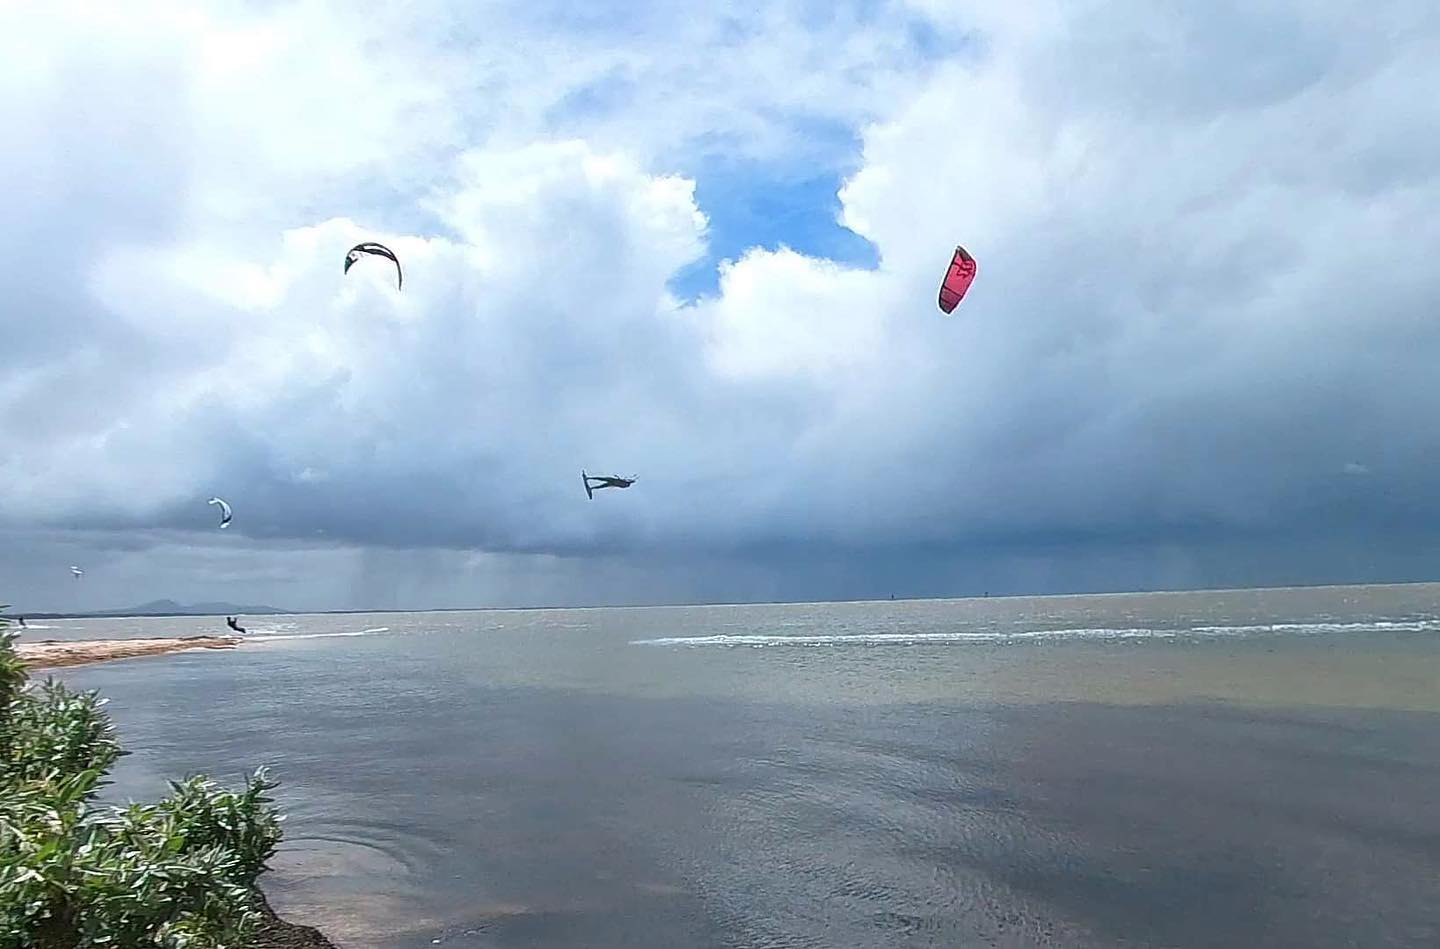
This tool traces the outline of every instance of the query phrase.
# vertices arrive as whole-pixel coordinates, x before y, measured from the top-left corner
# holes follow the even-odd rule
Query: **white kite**
[[[226,528],[231,521],[232,517],[232,510],[230,505],[224,500],[218,497],[212,497],[207,503],[210,505],[219,505],[222,513],[222,519],[219,526],[222,529]]]

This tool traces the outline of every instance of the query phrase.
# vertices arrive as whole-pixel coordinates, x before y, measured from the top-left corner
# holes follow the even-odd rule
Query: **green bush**
[[[12,647],[14,636],[8,632],[9,620],[0,614],[0,760],[8,760],[7,746],[10,711],[13,699],[26,680],[26,674],[23,666]],[[0,611],[6,606],[0,605]]]
[[[75,693],[52,681],[27,690],[25,672],[13,650],[13,634],[0,627],[0,949],[127,949],[145,947],[212,949],[244,946],[257,919],[254,884],[281,839],[280,819],[266,794],[276,786],[261,768],[237,791],[226,790],[201,775],[171,785],[172,795],[156,804],[100,809],[94,802],[104,776],[123,752],[96,693]]]

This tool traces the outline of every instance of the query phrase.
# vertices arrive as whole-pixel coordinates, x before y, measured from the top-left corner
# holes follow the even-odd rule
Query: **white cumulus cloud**
[[[1202,11],[1137,4],[928,4],[878,5],[632,6],[618,31],[521,6],[430,3],[363,13],[335,4],[13,4],[0,17],[0,124],[9,131],[0,170],[12,189],[0,277],[0,525],[12,530],[201,531],[211,520],[203,499],[220,492],[237,507],[233,531],[259,542],[463,549],[498,556],[709,558],[753,550],[946,550],[1168,538],[1356,527],[1416,511],[1432,525],[1440,509],[1422,471],[1434,455],[1440,278],[1430,259],[1440,234],[1439,14],[1423,2],[1223,4]],[[720,265],[718,292],[695,302],[676,298],[670,280],[710,252],[696,178],[727,156],[777,170],[849,167],[839,221],[875,244],[875,269],[758,247]],[[935,309],[936,284],[957,241],[979,258],[979,280],[953,317]],[[344,250],[361,239],[386,242],[405,263],[404,291],[379,259],[340,274]],[[579,468],[642,477],[636,488],[585,501]],[[1335,456],[1374,459],[1372,478],[1335,481]]]

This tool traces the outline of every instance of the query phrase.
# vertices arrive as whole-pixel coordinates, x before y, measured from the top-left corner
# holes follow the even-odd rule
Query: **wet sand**
[[[158,655],[193,649],[232,649],[242,641],[238,638],[210,636],[193,636],[177,638],[94,641],[47,641],[16,644],[16,650],[21,660],[31,669],[41,669],[74,666],[121,659]]]

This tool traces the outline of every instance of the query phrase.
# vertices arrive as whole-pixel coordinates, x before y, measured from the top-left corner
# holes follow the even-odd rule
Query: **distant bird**
[[[73,577],[77,580],[81,579],[85,572],[79,567],[75,565],[71,565],[69,569]]]

